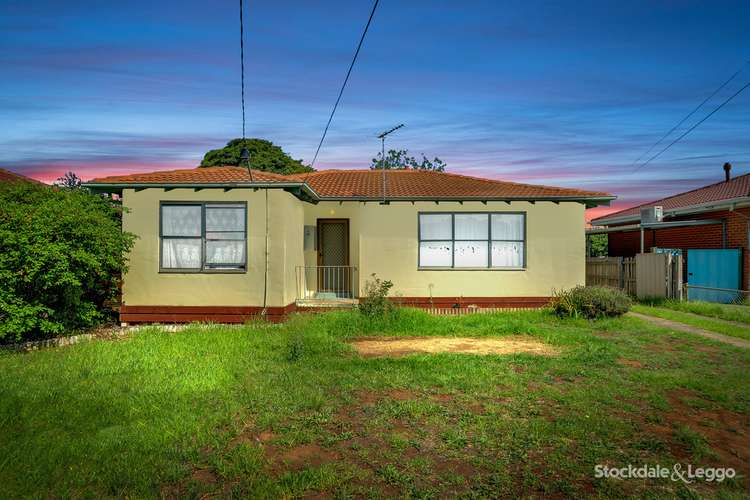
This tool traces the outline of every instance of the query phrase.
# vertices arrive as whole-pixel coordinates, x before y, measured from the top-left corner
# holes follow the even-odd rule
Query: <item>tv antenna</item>
[[[243,10],[244,12],[243,0],[239,0],[240,41],[241,76],[241,97],[242,119],[242,146],[240,154],[240,166],[244,163],[247,169],[251,182],[253,182],[253,177],[250,165],[250,154],[248,148],[246,147],[245,128],[245,80],[244,75],[245,71],[244,64],[244,29]]]
[[[402,123],[388,130],[383,132],[376,137],[381,139],[381,155],[382,183],[382,204],[386,204],[386,165],[385,160],[384,145],[385,139],[388,135],[405,126],[403,123]]]

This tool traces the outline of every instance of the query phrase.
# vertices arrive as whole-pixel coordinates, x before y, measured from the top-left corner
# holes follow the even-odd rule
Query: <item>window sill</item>
[[[248,270],[244,269],[226,269],[204,270],[197,270],[175,269],[160,269],[158,273],[161,274],[246,274]]]
[[[477,267],[456,268],[448,267],[418,267],[417,270],[420,271],[492,271],[490,272],[499,271],[525,271],[528,269],[525,267],[495,267],[491,268],[481,267],[477,268]]]

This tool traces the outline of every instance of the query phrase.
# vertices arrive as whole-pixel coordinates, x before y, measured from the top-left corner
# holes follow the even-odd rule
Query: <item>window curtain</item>
[[[244,265],[246,261],[245,254],[245,225],[246,211],[244,205],[229,206],[225,205],[206,205],[206,264],[215,267],[236,267]]]
[[[184,206],[178,205],[162,205],[162,235],[167,236],[188,236],[201,237],[201,207],[197,205]]]
[[[162,268],[178,269],[182,268],[187,269],[199,269],[201,266],[201,238],[190,239],[164,238],[162,241]]]
[[[492,267],[523,267],[523,242],[502,242],[492,241]]]
[[[492,214],[492,240],[524,240],[524,216],[521,214]]]

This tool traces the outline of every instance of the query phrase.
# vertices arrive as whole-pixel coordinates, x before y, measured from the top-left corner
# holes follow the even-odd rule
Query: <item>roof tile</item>
[[[608,193],[526,184],[479,178],[450,173],[415,170],[386,170],[385,175],[385,186],[386,198],[420,198],[433,199],[448,198],[459,199],[506,198],[511,199],[612,197]],[[253,169],[253,180],[257,182],[303,182],[309,186],[322,198],[334,198],[379,199],[383,197],[383,172],[379,170],[327,170],[286,176]],[[117,176],[94,179],[89,184],[113,183],[117,184],[214,183],[250,182],[250,177],[246,168],[223,166]]]
[[[30,178],[5,169],[0,168],[0,182],[28,182],[32,183],[43,184],[35,179]]]
[[[750,196],[750,173],[732,178],[728,181],[723,181],[661,199],[625,209],[591,220],[592,224],[599,224],[613,218],[627,217],[640,218],[640,209],[655,206],[662,206],[665,211],[678,209],[718,201]]]

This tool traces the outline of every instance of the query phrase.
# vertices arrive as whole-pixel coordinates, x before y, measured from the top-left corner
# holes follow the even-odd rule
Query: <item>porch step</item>
[[[299,308],[343,308],[347,309],[352,308],[359,303],[358,299],[336,298],[316,298],[312,299],[298,299],[295,305]]]

